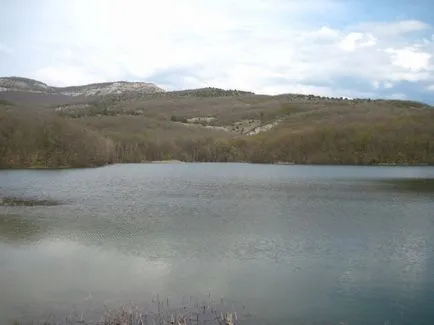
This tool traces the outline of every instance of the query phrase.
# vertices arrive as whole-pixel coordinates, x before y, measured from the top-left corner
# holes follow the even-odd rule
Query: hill
[[[422,103],[409,101],[331,98],[310,95],[284,94],[275,96],[261,95],[243,91],[208,88],[168,92],[163,91],[151,92],[135,91],[117,92],[95,92],[90,96],[72,96],[85,86],[62,88],[68,89],[69,95],[56,93],[25,91],[0,93],[0,149],[8,159],[0,160],[0,167],[65,166],[91,166],[109,163],[174,159],[185,161],[242,161],[272,163],[280,162],[322,164],[434,164],[434,111],[431,106]],[[39,142],[31,140],[41,138],[35,134],[47,134],[46,127],[51,124],[57,127],[48,127],[50,134],[57,141]],[[45,152],[36,159],[27,159],[30,152]],[[56,143],[55,148],[66,148],[70,141],[72,145],[67,149],[45,150]],[[34,88],[43,88],[42,83],[33,81]],[[8,126],[16,124],[15,131],[6,132]],[[82,143],[92,144],[92,148],[84,146],[81,150]],[[28,100],[23,100],[29,96],[38,96]],[[56,156],[66,157],[59,161]],[[98,157],[91,154],[92,149]]]
[[[0,80],[0,91],[4,92],[9,91],[14,91],[32,93],[41,93],[68,96],[90,96],[101,95],[118,94],[130,92],[141,93],[154,93],[163,92],[164,90],[151,83],[139,82],[129,82],[123,81],[100,83],[90,84],[77,86],[61,87],[54,87],[33,79],[18,77],[2,77]]]
[[[61,118],[52,114],[37,112],[27,109],[14,109],[5,110],[0,108],[0,168],[29,167],[43,168],[50,167],[88,167],[104,165],[113,162],[114,142],[74,121]]]

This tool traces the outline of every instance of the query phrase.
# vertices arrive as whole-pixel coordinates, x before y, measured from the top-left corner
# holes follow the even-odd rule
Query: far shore
[[[143,163],[160,164],[180,164],[185,163],[185,162],[178,160],[158,160],[154,161],[145,162]]]
[[[242,161],[220,162],[183,161],[179,160],[156,160],[154,161],[145,161],[133,163],[108,163],[104,165],[86,166],[40,166],[42,165],[34,166],[15,166],[3,168],[0,168],[0,170],[60,170],[83,169],[97,168],[116,165],[143,164],[201,164],[205,163],[244,164],[275,165],[310,166],[331,166],[344,167],[342,166],[379,167],[434,167],[434,164],[422,163],[379,163],[361,164],[317,163],[300,163],[280,161],[274,162],[263,162],[265,163]]]

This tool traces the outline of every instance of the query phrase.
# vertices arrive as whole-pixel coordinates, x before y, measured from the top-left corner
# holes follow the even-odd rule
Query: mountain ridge
[[[240,95],[251,95],[278,98],[287,97],[292,100],[327,101],[334,100],[351,102],[368,101],[384,101],[400,103],[422,107],[434,107],[426,102],[408,99],[366,98],[351,98],[343,96],[338,97],[334,96],[324,96],[312,94],[291,93],[267,94],[263,94],[237,89],[226,89],[215,87],[207,87],[187,89],[166,90],[153,83],[148,82],[126,81],[122,80],[60,87],[52,86],[38,80],[25,77],[15,76],[0,77],[0,95],[6,93],[15,93],[19,97],[21,93],[49,95],[63,96],[72,98],[85,97],[92,97],[96,98],[104,96],[128,95],[122,99],[140,97],[142,96],[157,95],[181,97],[185,96],[204,97],[218,97]]]
[[[129,92],[146,93],[156,93],[165,92],[165,90],[152,83],[142,82],[117,81],[111,82],[97,83],[60,87],[51,86],[38,80],[23,77],[13,76],[9,76],[5,77],[0,77],[0,92],[20,91],[21,92],[38,93],[69,96],[75,97],[78,96],[97,96],[115,94],[120,94]]]

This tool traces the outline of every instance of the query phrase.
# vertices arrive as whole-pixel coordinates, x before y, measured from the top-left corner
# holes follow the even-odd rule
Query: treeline
[[[185,138],[169,139],[163,140],[135,137],[124,137],[117,139],[113,138],[116,149],[115,157],[117,162],[134,162],[175,159],[183,161],[212,162],[239,162],[270,163],[285,162],[301,164],[434,164],[434,110],[419,111],[409,116],[393,117],[379,121],[349,121],[344,123],[331,125],[325,124],[311,124],[306,122],[306,130],[296,130],[284,124],[274,130],[254,136],[242,136],[224,139],[212,137],[208,137],[194,140]]]
[[[303,164],[434,164],[434,112],[403,119],[392,119],[372,124],[361,123],[337,126],[316,126],[308,130],[295,132],[290,128],[283,126],[278,129],[255,136],[222,139],[210,137],[197,139],[181,138],[161,140],[132,134],[112,134],[109,138],[101,136],[97,131],[88,129],[78,121],[48,114],[35,114],[30,111],[10,110],[0,113],[0,168],[27,167],[84,167],[97,166],[114,163],[133,163],[160,160],[178,160],[190,162],[239,162],[270,163],[285,162]]]
[[[237,162],[270,163],[286,162],[298,164],[359,164],[363,165],[376,164],[434,164],[434,131],[420,134],[411,125],[407,126],[398,123],[394,126],[382,124],[370,126],[353,126],[336,129],[325,127],[301,134],[291,134],[283,132],[279,135],[263,134],[259,136],[247,137],[241,137],[234,139],[222,139],[208,138],[197,140],[180,139],[172,141],[159,142],[155,141],[123,142],[116,145],[116,156],[118,162],[134,162],[172,159],[191,162]]]
[[[67,120],[51,114],[35,113],[30,110],[14,109],[10,110],[0,111],[0,168],[55,167],[87,167],[104,165],[114,162],[114,143],[110,140],[102,137],[96,132],[88,129],[72,120]]]
[[[253,92],[237,90],[238,89],[228,89],[230,90],[225,89],[211,87],[203,88],[189,90],[175,91],[162,94],[167,95],[185,96],[206,97],[221,97],[227,96],[250,95],[254,95]]]
[[[253,158],[259,162],[270,162],[283,161],[304,164],[358,164],[362,165],[371,164],[434,164],[434,131],[427,121],[408,121],[396,120],[379,123],[369,125],[361,124],[337,127],[320,126],[306,132],[293,134],[288,130],[269,138],[263,137],[260,146],[262,150]]]

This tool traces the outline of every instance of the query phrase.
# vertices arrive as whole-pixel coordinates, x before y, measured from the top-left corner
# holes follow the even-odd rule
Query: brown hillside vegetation
[[[15,110],[0,111],[0,168],[27,167],[83,167],[104,165],[113,162],[113,141],[102,137],[96,132],[90,130],[72,120],[67,120],[54,115],[26,110]]]
[[[54,107],[51,100],[44,103],[38,102],[38,108],[26,108],[19,104],[4,102],[0,117],[0,167],[73,167],[96,166],[110,163],[137,162],[174,159],[185,161],[253,162],[262,163],[288,162],[306,164],[434,164],[434,109],[422,103],[407,101],[369,100],[350,100],[300,95],[288,95],[270,96],[209,88],[179,92],[169,92],[135,97],[114,95]]]
[[[307,129],[302,132],[292,132],[288,129],[277,132],[271,137],[262,137],[259,147],[263,148],[253,160],[260,162],[286,161],[303,164],[434,164],[434,131],[432,127],[434,120],[434,114],[417,116],[410,118],[396,118],[386,121],[374,122],[368,125],[359,123],[337,126],[322,125],[312,129]]]

